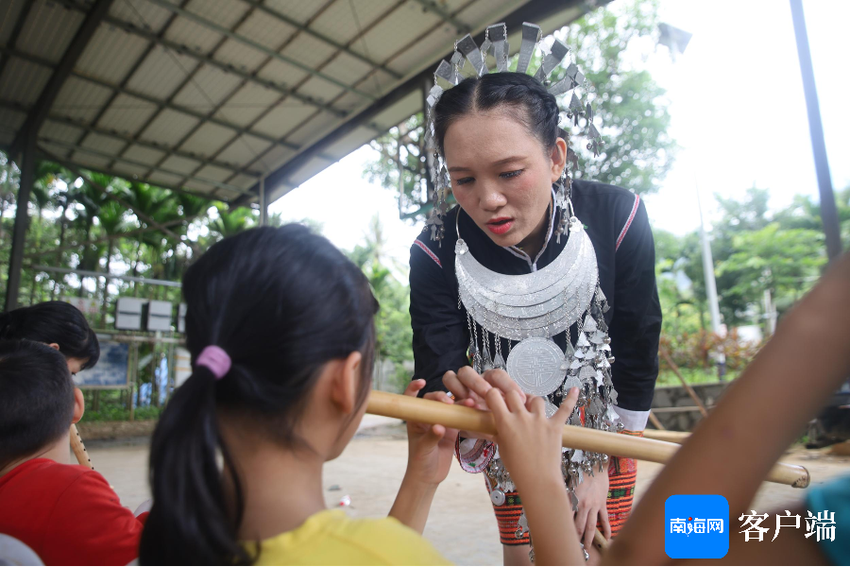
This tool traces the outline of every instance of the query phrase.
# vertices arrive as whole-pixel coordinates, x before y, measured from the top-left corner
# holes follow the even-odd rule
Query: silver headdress
[[[622,428],[613,406],[618,398],[611,379],[611,349],[604,314],[609,307],[600,286],[595,250],[581,223],[575,216],[570,198],[571,177],[566,170],[555,192],[555,204],[560,210],[560,222],[554,229],[558,239],[566,235],[567,243],[550,264],[528,275],[503,275],[488,269],[477,261],[459,231],[455,251],[455,267],[459,293],[458,307],[465,307],[470,337],[469,354],[476,372],[499,368],[505,369],[527,394],[544,396],[550,417],[557,409],[555,403],[576,386],[581,394],[569,423],[583,426],[606,430]],[[476,75],[508,71],[509,49],[505,24],[489,25],[481,47],[468,35],[457,42],[450,61],[442,61],[435,73],[435,84],[427,98],[426,137],[430,150],[434,152],[434,108],[444,91],[440,81],[450,89],[462,80],[461,71],[467,61]],[[566,114],[575,126],[584,117],[589,149],[598,154],[600,133],[592,123],[591,104],[582,102],[576,91],[586,80],[574,62],[567,65],[563,78],[550,85],[547,78],[566,59],[569,49],[557,39],[532,76],[556,96],[573,91]],[[564,450],[562,469],[574,508],[578,504],[573,490],[582,480],[584,474],[605,473],[608,456],[577,450]],[[435,240],[442,240],[450,180],[444,159],[435,150],[432,171],[435,205],[426,226]],[[500,505],[514,485],[497,455],[486,468],[493,504]],[[538,25],[523,23],[516,71],[526,74],[542,33]],[[521,539],[528,527],[523,515],[515,536]],[[578,162],[575,153],[568,148],[568,170]],[[565,351],[552,338],[565,332]],[[489,55],[495,60],[495,69],[488,68]],[[502,355],[507,348],[507,361]]]
[[[509,46],[506,24],[500,23],[489,26],[486,30],[484,40],[479,47],[469,33],[455,43],[455,51],[449,61],[442,60],[434,74],[434,84],[426,99],[426,121],[425,132],[428,151],[434,152],[430,174],[434,189],[430,196],[435,204],[426,223],[425,230],[430,230],[432,240],[441,242],[445,232],[443,219],[448,209],[447,200],[450,189],[450,180],[444,159],[436,152],[434,114],[434,108],[443,93],[460,83],[465,77],[464,72],[467,61],[471,70],[469,76],[482,76],[489,73],[507,72],[509,68]],[[544,54],[540,65],[533,74],[534,78],[544,84],[552,95],[559,96],[573,91],[565,114],[578,127],[580,118],[584,118],[586,125],[587,149],[598,155],[600,142],[600,133],[592,123],[593,115],[590,103],[583,103],[577,91],[585,86],[585,77],[574,63],[568,63],[564,77],[552,85],[548,80],[553,71],[567,58],[569,48],[556,39],[549,52]],[[523,22],[521,42],[517,60],[516,72],[527,74],[535,50],[542,36],[541,28],[535,24]],[[565,209],[571,182],[568,170],[577,163],[577,155],[568,147],[567,166],[558,187],[556,206]],[[559,239],[569,219],[562,216],[562,221],[555,231]],[[495,68],[488,67],[488,58],[491,54],[495,63]]]

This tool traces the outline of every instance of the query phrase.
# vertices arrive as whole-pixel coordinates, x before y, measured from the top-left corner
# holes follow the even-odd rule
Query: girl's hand
[[[611,530],[607,510],[607,499],[609,487],[609,480],[606,467],[602,472],[594,471],[594,476],[585,473],[582,482],[574,489],[579,502],[575,518],[576,529],[579,537],[583,542],[586,549],[590,549],[593,541],[598,520],[602,527],[602,535],[609,540],[611,536]]]
[[[519,394],[524,404],[526,397],[519,386],[504,370],[494,369],[480,375],[472,368],[467,366],[462,368],[456,373],[452,371],[446,372],[443,379],[444,386],[454,395],[456,403],[484,411],[490,411],[486,401],[486,394],[493,389],[497,389],[503,397],[513,390]],[[475,438],[493,441],[493,436],[477,432],[460,431],[460,436],[464,438]]]
[[[459,431],[452,429],[448,429],[441,425],[431,425],[412,422],[407,422],[409,456],[406,478],[423,484],[436,486],[445,479],[449,471],[453,460],[455,443]],[[410,383],[403,394],[416,397],[417,393],[426,385],[425,380],[415,380]],[[424,398],[450,404],[455,402],[444,392],[432,392],[425,395]]]
[[[501,458],[519,492],[530,489],[542,479],[546,481],[555,481],[564,485],[561,469],[562,457],[562,430],[574,408],[578,397],[578,388],[572,388],[551,420],[546,417],[544,399],[539,397],[531,397],[525,403],[517,391],[511,391],[503,398],[497,389],[490,390],[486,396],[486,402],[493,414],[498,431],[496,438]]]

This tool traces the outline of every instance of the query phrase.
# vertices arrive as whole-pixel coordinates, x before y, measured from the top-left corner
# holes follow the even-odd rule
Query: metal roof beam
[[[43,136],[39,136],[39,141],[73,151],[85,153],[109,160],[116,159],[116,156],[90,148],[79,147],[69,143]],[[134,166],[142,168],[151,169],[170,175],[182,177],[184,173],[161,167],[152,168],[149,164],[144,163],[124,157],[121,157],[116,160],[121,161]],[[233,185],[228,184],[217,181],[196,176],[194,179],[207,184],[239,193],[245,195],[249,195],[248,191]],[[40,147],[40,151],[49,158],[52,153]],[[118,176],[126,176],[126,174],[114,174]],[[254,192],[249,194],[253,196]],[[154,181],[152,184],[157,185]]]
[[[93,133],[118,139],[129,144],[133,144],[185,158],[200,161],[208,158],[188,152],[163,146],[156,143],[138,140],[116,131],[105,129],[79,121],[69,117],[51,113],[46,119],[69,125],[83,130],[87,133]],[[245,173],[250,176],[259,177],[259,173],[242,171],[239,166],[211,159],[208,163],[235,173]],[[8,101],[0,100],[0,107],[27,112],[27,110],[19,105]]]
[[[219,61],[209,56],[197,52],[185,46],[158,36],[157,34],[120,19],[111,16],[107,16],[102,20],[108,24],[124,31],[143,38],[173,51],[233,74],[257,84],[285,95],[290,95],[304,103],[324,110],[339,117],[346,117],[348,113],[322,103],[312,97],[296,93],[272,81],[265,80],[254,74],[242,71],[230,64]],[[66,7],[82,11],[84,9],[72,0],[53,0]],[[179,8],[164,1],[164,7]]]
[[[460,21],[452,14],[447,11],[434,0],[413,0],[422,6],[426,10],[434,13],[441,17],[446,22],[453,26],[458,34],[472,33],[470,26]]]
[[[183,17],[194,21],[202,26],[221,34],[281,61],[297,67],[314,76],[321,78],[346,90],[369,100],[375,100],[374,96],[358,90],[343,82],[329,75],[323,73],[299,61],[272,50],[261,44],[241,35],[199,15],[179,7],[166,0],[146,0],[153,4],[179,14]]]
[[[315,31],[291,18],[279,11],[264,4],[259,0],[242,0],[246,3],[303,32],[371,66],[387,73],[395,79],[401,79],[402,75],[388,68],[384,65],[368,58],[354,51],[348,47],[335,41],[331,38],[325,35]]]
[[[76,63],[93,36],[94,32],[106,16],[114,0],[96,0],[94,6],[87,12],[84,21],[79,27],[58,65],[54,69],[52,74],[34,106],[28,115],[26,121],[16,136],[13,147],[18,147],[22,140],[22,136],[31,133],[33,137],[37,134],[65,81],[72,71]]]
[[[31,10],[36,3],[37,2],[26,2],[22,8],[17,21],[9,37],[6,42],[7,45],[13,48]],[[0,78],[10,58],[7,54],[7,57],[0,62]]]
[[[381,111],[400,100],[415,90],[421,89],[424,81],[433,76],[433,71],[442,57],[434,63],[425,67],[423,71],[413,76],[342,124],[337,128],[309,146],[299,151],[298,155],[264,178],[266,187],[271,188],[288,182],[289,178],[311,159],[318,156],[329,146],[358,127],[367,125]],[[546,19],[561,9],[574,8],[582,5],[581,0],[565,0],[559,4],[548,0],[531,0],[503,18],[509,30],[518,27],[525,21],[537,21]],[[246,195],[235,200],[232,206],[243,206],[250,197]],[[414,0],[426,7],[435,8],[430,0]],[[476,43],[480,45],[485,35],[483,31],[475,36]],[[456,22],[462,25],[455,17],[465,6],[453,14],[446,14]],[[258,183],[250,188],[250,194],[256,194]],[[580,14],[593,8],[586,5]],[[603,0],[603,5],[609,0]],[[455,23],[445,18],[450,23]]]
[[[139,56],[119,84],[122,88],[127,86],[132,77],[141,66],[149,55],[155,48],[157,44],[153,42],[149,42],[143,53]],[[117,97],[120,96],[120,91],[114,90],[109,98],[99,110],[94,118],[91,122],[92,126],[96,125],[106,112]],[[162,38],[172,24],[177,18],[177,14],[172,14],[157,35]],[[77,140],[76,145],[82,145],[89,133],[87,130]],[[139,133],[145,129],[150,124],[151,120],[133,137],[138,137]],[[123,154],[129,146],[128,144],[119,154]],[[183,0],[181,5],[185,5],[189,0]],[[159,112],[163,108],[159,107]]]
[[[276,138],[260,132],[252,131],[235,124],[213,117],[208,118],[203,114],[193,109],[158,99],[137,91],[109,83],[100,79],[78,72],[72,72],[73,76],[144,101],[157,106],[166,108],[189,115],[200,120],[205,120],[223,127],[235,130],[241,134],[248,134],[272,143],[280,145],[288,149],[298,150],[299,146],[292,144],[282,143]],[[0,52],[11,55],[52,69],[52,63],[45,59],[26,53],[0,46]]]

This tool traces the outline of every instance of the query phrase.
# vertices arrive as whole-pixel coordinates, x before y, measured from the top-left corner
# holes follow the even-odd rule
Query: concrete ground
[[[386,515],[391,506],[404,473],[407,453],[405,429],[392,419],[367,416],[364,426],[339,459],[327,464],[325,470],[326,503],[330,507],[336,507],[344,496],[350,496],[349,514],[355,517],[374,517]],[[502,556],[495,519],[481,476],[464,473],[455,465],[437,493],[424,535],[451,561],[461,565],[502,565]],[[87,444],[94,465],[114,487],[124,505],[134,509],[150,495],[147,480],[148,447],[145,437],[121,441],[95,441]],[[815,485],[837,475],[850,473],[850,457],[831,456],[827,450],[811,451],[796,447],[783,458],[783,462],[803,465],[809,469]],[[752,505],[760,513],[803,498],[803,490],[765,482]],[[639,461],[636,498],[640,497],[660,470],[662,465]]]

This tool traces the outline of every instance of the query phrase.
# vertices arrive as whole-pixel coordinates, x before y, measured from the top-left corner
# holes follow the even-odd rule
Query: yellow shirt
[[[343,510],[325,510],[312,516],[296,529],[262,541],[256,565],[449,565],[446,559],[441,556],[428,541],[414,531],[393,518],[369,519],[350,519]]]

